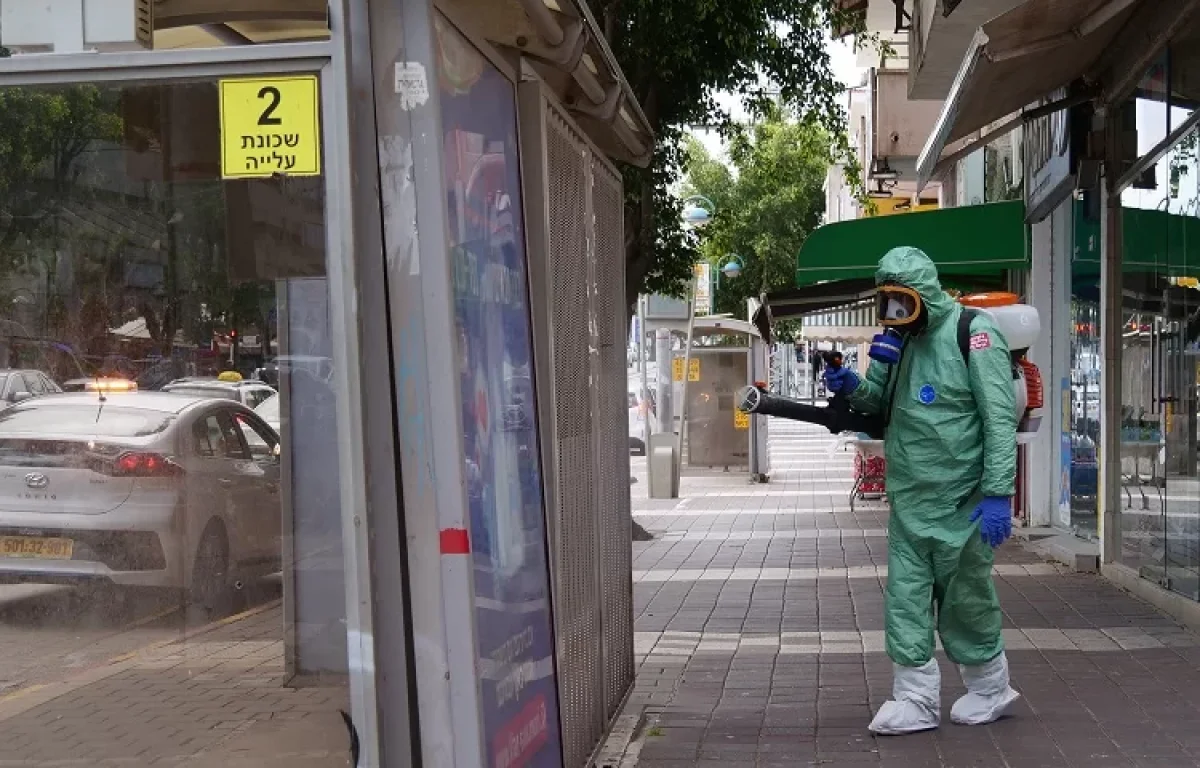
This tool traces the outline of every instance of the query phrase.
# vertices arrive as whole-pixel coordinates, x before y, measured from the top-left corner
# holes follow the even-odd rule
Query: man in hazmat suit
[[[854,409],[886,419],[887,490],[890,502],[888,574],[885,605],[886,650],[894,665],[893,694],[869,725],[873,734],[896,735],[936,728],[940,721],[940,669],[933,655],[935,625],[947,656],[959,666],[967,691],[952,707],[951,721],[967,725],[989,723],[1003,716],[1020,695],[1011,688],[1001,632],[1001,612],[992,579],[993,549],[1011,535],[1012,499],[1015,485],[1017,420],[1011,363],[1007,344],[987,315],[968,316],[969,325],[960,333],[960,315],[966,310],[942,290],[934,263],[917,248],[900,247],[885,254],[876,275],[881,323],[886,327],[871,346],[871,364],[864,379],[846,367],[824,373],[828,389],[847,395]]]

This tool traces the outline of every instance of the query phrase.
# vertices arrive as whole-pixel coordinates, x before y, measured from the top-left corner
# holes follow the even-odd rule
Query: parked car
[[[280,397],[278,393],[274,393],[259,404],[254,409],[261,419],[267,422],[277,434],[281,434]]]
[[[195,397],[211,397],[235,400],[253,409],[276,394],[276,390],[263,382],[255,380],[225,381],[215,378],[188,377],[174,381],[162,387],[163,392],[188,395]]]
[[[254,372],[255,378],[274,387],[279,387],[281,372],[294,372],[302,370],[307,372],[323,382],[331,383],[333,372],[333,364],[331,359],[327,357],[307,355],[282,355],[268,361]]]
[[[280,471],[277,434],[251,410],[235,400],[152,393],[130,393],[101,400],[91,393],[50,395],[16,404],[0,413],[0,581],[93,584],[188,590],[191,603],[212,614],[230,610],[239,581],[252,584],[281,568]]]
[[[62,389],[50,377],[38,370],[26,369],[0,369],[0,409],[31,398],[47,394],[61,393]]]

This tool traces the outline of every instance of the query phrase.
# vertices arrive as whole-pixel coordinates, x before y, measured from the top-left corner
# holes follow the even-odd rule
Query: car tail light
[[[1036,365],[1027,359],[1022,359],[1018,362],[1024,374],[1026,384],[1028,409],[1041,409],[1044,405],[1044,394],[1042,377]]]
[[[170,477],[182,474],[182,468],[169,459],[157,453],[139,452],[124,452],[111,463],[111,474],[120,477]]]

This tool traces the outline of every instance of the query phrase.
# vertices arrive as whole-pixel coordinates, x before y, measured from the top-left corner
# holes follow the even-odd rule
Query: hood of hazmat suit
[[[958,339],[958,321],[963,308],[941,288],[935,265],[925,253],[913,247],[891,249],[880,262],[876,284],[897,283],[919,292],[929,318],[926,326],[906,340],[899,364],[872,362],[861,384],[850,397],[851,405],[864,412],[884,415],[888,423],[885,439],[887,495],[892,508],[889,523],[889,566],[886,599],[886,650],[899,667],[918,668],[932,659],[936,630],[951,661],[970,666],[987,663],[1002,653],[1001,615],[991,576],[994,552],[981,538],[978,523],[971,522],[972,512],[983,496],[1011,497],[1015,491],[1017,417],[1008,345],[987,315],[977,315],[971,322],[968,361],[964,362]]]

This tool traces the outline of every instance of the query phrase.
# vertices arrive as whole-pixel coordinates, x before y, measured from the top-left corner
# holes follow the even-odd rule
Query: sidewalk
[[[634,545],[637,685],[624,713],[626,722],[642,721],[628,746],[611,739],[600,764],[659,768],[761,766],[894,766],[898,768],[1010,766],[1020,768],[1139,766],[1173,768],[1200,764],[1200,638],[1097,576],[1071,574],[1009,542],[997,554],[996,580],[1005,614],[1005,635],[1015,686],[1025,695],[1010,718],[982,729],[949,725],[948,710],[963,688],[956,672],[942,655],[944,726],[936,732],[877,740],[866,731],[873,712],[890,694],[891,666],[883,651],[883,587],[886,577],[886,505],[867,502],[850,513],[847,498],[852,479],[852,453],[831,453],[833,438],[814,427],[772,420],[772,483],[752,486],[741,476],[715,473],[684,479],[681,500],[647,500],[644,463],[635,464],[634,515],[657,539]]]
[[[345,688],[286,688],[281,684],[283,672],[282,615],[277,601],[170,641],[158,643],[48,683],[25,687],[0,697],[0,768],[48,768],[120,766],[194,768],[343,768],[349,765],[349,738],[338,710],[349,707]]]

